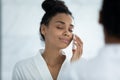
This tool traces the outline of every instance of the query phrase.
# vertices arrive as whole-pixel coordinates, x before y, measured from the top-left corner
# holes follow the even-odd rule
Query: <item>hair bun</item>
[[[46,0],[42,3],[42,7],[46,13],[47,12],[48,12],[57,7],[67,8],[64,3],[63,1],[57,0]]]

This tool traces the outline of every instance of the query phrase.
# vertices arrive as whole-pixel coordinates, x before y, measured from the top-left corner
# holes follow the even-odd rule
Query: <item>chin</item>
[[[68,45],[64,45],[64,47],[62,44],[61,49],[64,49],[68,47]]]

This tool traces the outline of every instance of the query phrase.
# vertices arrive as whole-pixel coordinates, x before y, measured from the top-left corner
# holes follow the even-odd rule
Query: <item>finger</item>
[[[79,46],[83,47],[83,43],[81,39],[76,35],[75,34],[76,40],[75,41],[77,42]]]
[[[80,41],[78,42],[83,43],[81,39],[79,39],[81,38],[76,35],[75,36],[75,40]]]
[[[75,41],[74,43],[75,47],[73,50],[75,54],[76,51],[77,54],[81,54],[82,52],[82,48],[80,44]]]
[[[75,43],[73,43],[77,46],[76,47],[75,51],[73,52],[77,51],[75,52],[79,55],[82,55],[83,49],[83,44],[79,43],[75,41]]]

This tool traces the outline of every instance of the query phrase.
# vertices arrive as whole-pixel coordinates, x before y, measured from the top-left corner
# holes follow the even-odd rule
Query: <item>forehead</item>
[[[50,22],[52,22],[52,23],[57,21],[61,21],[65,23],[66,24],[73,24],[74,26],[74,22],[72,16],[68,14],[63,13],[59,13],[53,17]]]

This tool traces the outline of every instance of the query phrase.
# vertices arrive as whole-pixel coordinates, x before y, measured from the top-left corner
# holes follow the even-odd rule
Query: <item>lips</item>
[[[69,39],[64,38],[60,38],[60,40],[64,43],[68,44],[70,41]]]

